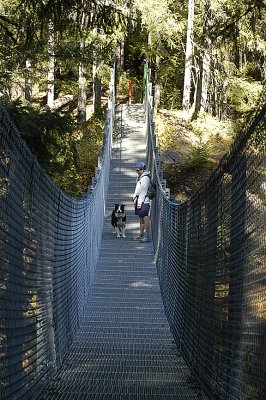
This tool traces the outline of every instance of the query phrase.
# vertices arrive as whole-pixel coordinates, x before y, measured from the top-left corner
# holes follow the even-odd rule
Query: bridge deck
[[[155,266],[153,262],[153,244],[142,244],[132,241],[132,236],[138,232],[138,218],[133,215],[131,198],[134,190],[136,175],[133,163],[138,159],[144,159],[145,151],[144,122],[140,106],[133,105],[129,107],[124,106],[123,112],[118,111],[118,118],[123,114],[123,125],[119,118],[116,125],[117,139],[114,144],[111,165],[105,225],[96,275],[82,324],[69,354],[60,370],[43,395],[42,400],[67,400],[104,399],[108,400],[173,399],[201,399],[200,393],[173,341],[164,312]],[[110,216],[115,202],[126,204],[127,214],[127,238],[115,238],[110,223]]]

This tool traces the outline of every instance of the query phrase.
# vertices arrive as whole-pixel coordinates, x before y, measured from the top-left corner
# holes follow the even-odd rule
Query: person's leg
[[[143,216],[144,222],[144,227],[145,233],[145,237],[150,238],[150,220],[149,216],[145,216],[144,218]]]
[[[150,221],[149,216],[145,216],[144,219],[144,226],[145,228],[144,233],[144,237],[139,239],[139,241],[143,243],[147,243],[151,241],[150,236]]]
[[[134,238],[133,236],[133,240],[138,240],[144,237],[144,230],[145,226],[144,221],[144,217],[139,217],[140,229],[139,235],[135,236]]]
[[[145,222],[145,217],[140,217],[140,236],[144,236]]]

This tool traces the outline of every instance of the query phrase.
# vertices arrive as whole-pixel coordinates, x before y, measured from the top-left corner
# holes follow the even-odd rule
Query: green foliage
[[[210,165],[210,160],[209,160],[212,154],[212,146],[210,142],[204,142],[200,140],[199,142],[195,144],[190,146],[190,154],[189,156],[186,164],[187,168],[204,167],[206,167]]]
[[[176,47],[176,39],[180,34],[183,30],[184,26],[177,14],[173,12],[170,6],[172,2],[166,0],[162,0],[159,2],[156,0],[147,0],[144,2],[141,0],[137,0],[135,3],[135,7],[141,12],[142,20],[143,25],[145,26],[150,34],[151,38],[151,47],[160,48],[162,43],[165,42],[171,47],[174,48]]]
[[[183,74],[182,67],[180,64],[180,56],[169,56],[162,61],[161,70],[161,81],[162,85],[161,92],[161,107],[167,108],[172,110],[173,109],[180,109],[182,104],[182,95],[181,88],[183,84]]]
[[[6,100],[5,104],[12,118],[28,144],[40,163],[54,181],[64,192],[73,197],[80,197],[88,188],[95,173],[95,167],[98,163],[98,158],[101,154],[102,150],[105,114],[100,117],[92,116],[91,119],[82,125],[77,126],[70,114],[62,115],[56,112],[45,111],[19,99],[12,102]]]
[[[157,114],[155,121],[157,141],[159,149],[167,153],[170,149],[174,157],[179,158],[182,153],[180,162],[184,171],[195,170],[195,168],[213,169],[223,154],[228,150],[233,138],[234,132],[234,125],[228,121],[221,121],[217,118],[212,117],[206,113],[200,113],[197,119],[193,120],[188,127],[184,128],[182,122],[181,113],[176,111],[169,112],[165,110]]]
[[[135,76],[131,76],[128,72],[124,72],[118,76],[117,93],[118,95],[127,96],[128,96],[129,88],[129,82],[131,79],[132,83],[132,101],[135,102],[140,103],[142,99],[142,81]]]
[[[124,66],[123,70],[128,72],[129,75],[137,77],[138,79],[142,79],[143,73],[143,69],[144,59],[146,58],[148,49],[147,42],[147,31],[143,25],[141,20],[140,13],[133,9],[134,19],[131,18],[128,20],[127,31],[125,34],[124,59]]]
[[[101,80],[101,86],[103,90],[107,90],[109,89],[110,77],[110,66],[104,63],[103,62],[97,70],[97,75]]]
[[[130,2],[123,11],[116,2],[117,11],[111,6],[97,3],[65,0],[46,1],[30,0],[2,0],[0,7],[0,92],[11,100],[25,93],[25,77],[36,90],[47,92],[48,46],[49,30],[48,21],[52,21],[55,34],[55,95],[73,94],[75,98],[71,105],[73,114],[63,115],[36,107],[18,100],[8,106],[25,138],[43,166],[64,191],[74,196],[81,194],[90,182],[101,151],[102,135],[102,121],[91,120],[82,127],[77,127],[74,121],[78,90],[79,62],[83,61],[88,95],[92,94],[92,66],[97,64],[97,72],[104,90],[109,88],[109,65],[113,56],[114,45],[125,39],[125,70],[117,80],[117,94],[128,97],[129,79],[133,84],[133,102],[141,102],[142,95],[143,60],[147,57],[151,59],[152,76],[154,76],[155,57],[160,55],[160,65],[161,107],[173,110],[182,107],[182,100],[184,73],[184,47],[187,12],[187,2],[164,0],[160,2],[154,0]],[[198,2],[195,8],[195,30],[194,35],[195,53],[193,57],[193,89],[190,94],[192,103],[202,54],[208,52],[211,60],[208,93],[208,109],[220,118],[229,117],[240,121],[245,113],[254,108],[262,86],[261,82],[265,76],[264,66],[265,54],[265,11],[259,2],[217,0],[206,7],[206,2]],[[191,165],[203,165],[215,155],[223,153],[230,141],[232,126],[212,118],[207,114],[200,114],[189,126],[195,138],[189,152]],[[161,147],[178,149],[182,143],[177,131],[176,120],[163,121],[164,127],[158,140]],[[31,68],[25,68],[25,60],[31,61]],[[46,97],[39,93],[39,103]],[[84,46],[81,52],[80,41],[81,37]],[[84,22],[84,11],[88,17]],[[95,26],[101,27],[96,33]],[[38,102],[37,96],[33,101]]]
[[[206,167],[210,166],[210,158],[213,154],[214,146],[210,139],[215,133],[216,128],[218,128],[218,120],[214,123],[213,119],[206,113],[202,113],[197,120],[192,121],[189,126],[197,139],[193,143],[189,145],[190,150],[188,158],[186,164],[188,168],[202,167]],[[212,124],[208,125],[207,120],[212,120]]]
[[[95,168],[98,164],[98,157],[102,155],[103,136],[104,126],[104,121],[105,117],[104,114],[101,118],[94,116],[82,127],[83,131],[87,131],[87,134],[83,135],[83,137],[77,144],[78,159],[79,159],[78,169],[79,181],[81,192],[82,193],[86,192],[89,184],[90,186],[93,177],[95,173]]]
[[[221,121],[217,118],[213,117],[207,113],[198,113],[197,119],[190,121],[189,128],[194,132],[197,137],[201,139],[220,136],[221,137],[229,136],[229,137],[233,135],[234,131],[233,130],[233,124],[229,121]]]
[[[8,110],[17,127],[22,134],[24,138],[31,150],[36,156],[41,165],[54,180],[58,174],[64,177],[67,186],[60,187],[65,191],[69,185],[66,178],[66,175],[72,176],[71,171],[75,166],[75,143],[72,136],[75,131],[75,125],[70,115],[63,116],[56,112],[41,110],[38,106],[34,106],[20,99],[14,101],[10,101],[4,99],[4,103]]]
[[[59,113],[48,110],[42,110],[39,106],[34,106],[24,100],[19,98],[13,101],[2,99],[16,125],[23,135],[26,141],[38,158],[41,163],[46,163],[55,157],[65,142],[66,144],[68,137],[74,129],[74,124],[70,115],[61,116]]]
[[[242,114],[248,112],[256,107],[263,88],[262,82],[256,82],[248,80],[245,78],[236,77],[233,79],[231,79],[228,92],[227,91],[228,101],[230,106],[232,110],[236,113]]]
[[[158,146],[162,149],[176,149],[178,148],[178,144],[176,138],[176,129],[175,118],[174,121],[171,117],[162,115],[163,114],[157,114],[155,118],[156,130],[156,134],[158,142]]]
[[[56,79],[54,80],[55,88],[55,93],[59,95],[60,96],[67,95],[69,94],[75,96],[73,97],[77,97],[78,95],[78,84],[76,80],[63,78],[61,79]],[[46,80],[46,86],[48,82]]]
[[[205,164],[206,166],[215,160],[219,160],[225,152],[227,152],[232,141],[236,133],[234,124],[230,121],[221,121],[207,113],[199,113],[197,119],[191,121],[189,127],[195,136],[196,138],[195,143],[192,147],[191,150],[189,163],[193,165],[197,164],[201,165]]]

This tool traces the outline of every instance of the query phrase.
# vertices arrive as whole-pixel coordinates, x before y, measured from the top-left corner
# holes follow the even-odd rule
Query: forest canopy
[[[127,102],[128,80],[133,81],[133,102],[143,101],[143,71],[145,60],[150,60],[154,90],[154,110],[159,116],[161,110],[182,112],[182,119],[185,125],[198,128],[202,121],[210,121],[205,114],[223,123],[233,123],[236,127],[241,124],[246,114],[257,106],[266,80],[266,13],[265,0],[245,0],[241,2],[234,0],[160,0],[103,1],[73,0],[0,0],[0,100],[7,106],[19,129],[39,161],[59,186],[70,195],[77,197],[87,190],[101,149],[103,124],[105,114],[110,68],[116,59],[118,101]]]

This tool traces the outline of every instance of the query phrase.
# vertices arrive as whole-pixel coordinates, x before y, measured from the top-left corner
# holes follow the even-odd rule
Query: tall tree
[[[49,21],[48,28],[48,71],[47,76],[48,80],[47,97],[47,106],[51,109],[53,108],[54,104],[54,99],[55,85],[54,81],[55,75],[55,40],[54,23],[51,21]]]
[[[86,102],[87,98],[86,89],[87,91],[85,72],[86,67],[85,62],[85,42],[86,32],[88,28],[88,17],[85,11],[85,4],[86,0],[82,0],[81,5],[79,22],[80,44],[80,55],[81,55],[79,63],[79,68],[78,91],[78,99],[77,114],[78,122],[82,122],[86,121]]]
[[[189,0],[188,8],[187,29],[186,49],[185,64],[184,82],[183,95],[183,120],[188,123],[190,111],[191,84],[193,61],[193,52],[194,48],[193,44],[194,10],[194,0]]]
[[[25,99],[30,102],[32,101],[32,84],[30,74],[31,76],[30,68],[31,70],[31,63],[30,59],[26,59],[25,64],[26,62],[25,75],[25,86],[24,91],[25,95]]]
[[[148,57],[154,59],[155,81],[155,88],[154,109],[155,113],[160,103],[161,93],[161,65],[162,59],[168,57],[168,49],[175,49],[180,38],[183,27],[180,15],[176,12],[172,11],[173,3],[168,0],[163,0],[159,3],[155,0],[148,0],[144,2],[140,0],[135,1],[135,7],[141,12],[142,24],[146,27],[148,34],[148,46],[147,53]]]
[[[199,112],[207,112],[208,106],[208,88],[210,76],[211,60],[211,40],[209,34],[209,27],[212,21],[210,9],[210,1],[206,0],[204,6],[202,34],[202,38],[200,39],[198,49],[200,50],[197,52],[198,60],[198,72],[197,76],[196,81],[194,108],[194,117],[196,117]]]

